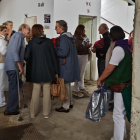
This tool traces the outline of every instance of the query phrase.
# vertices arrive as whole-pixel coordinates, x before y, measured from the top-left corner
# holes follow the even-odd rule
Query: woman
[[[133,29],[129,34],[129,38],[133,37]]]
[[[111,40],[113,40],[115,46],[113,50],[111,58],[109,63],[105,70],[98,80],[97,84],[98,88],[101,84],[104,85],[104,80],[105,82],[106,87],[109,87],[113,92],[114,90],[114,108],[113,112],[114,128],[114,135],[112,139],[110,140],[124,140],[124,139],[126,135],[125,116],[126,114],[129,122],[130,122],[131,106],[131,90],[132,86],[131,82],[132,78],[132,52],[130,51],[130,47],[132,47],[128,44],[128,40],[122,40],[126,37],[122,28],[118,26],[115,26],[111,28],[110,32],[109,36],[110,35]]]
[[[5,21],[7,22],[3,23],[3,27],[4,26],[7,28],[7,32],[6,37],[5,37],[7,41],[10,41],[11,36],[16,32],[12,30],[13,28],[13,22],[11,21]]]
[[[30,68],[31,74],[30,78],[30,82],[33,82],[33,90],[30,109],[31,118],[35,118],[36,115],[38,111],[39,103],[39,95],[41,87],[42,82],[43,84],[43,112],[44,118],[48,118],[50,116],[51,112],[51,103],[50,90],[51,82],[55,80],[55,77],[58,78],[59,69],[58,67],[57,60],[53,45],[52,41],[49,39],[44,37],[43,34],[44,36],[43,26],[39,24],[37,24],[32,27],[32,40],[29,41],[25,54],[25,61],[31,66]]]
[[[33,83],[31,81],[31,67],[30,63],[28,63],[30,64],[26,63],[26,82],[29,82],[29,86],[31,95],[32,96],[33,87]],[[27,43],[32,39],[31,34],[27,37],[26,38]],[[40,96],[43,97],[43,95],[41,91],[40,92]],[[26,52],[27,47],[27,45],[25,50]]]
[[[4,93],[4,91],[8,91],[8,78],[5,71],[4,70],[4,66],[6,54],[7,48],[7,41],[5,41],[6,31],[6,27],[4,26],[0,26],[0,107],[2,107],[6,106],[5,98]]]
[[[80,74],[81,80],[80,82],[76,81],[75,80],[74,89],[74,95],[79,97],[83,97],[84,95],[80,92],[88,92],[85,90],[84,83],[84,76],[86,68],[88,61],[89,48],[90,48],[92,44],[87,41],[86,43],[85,40],[85,26],[83,25],[78,25],[78,26],[75,31],[74,35],[76,38],[76,45],[78,56],[79,65],[80,69]]]

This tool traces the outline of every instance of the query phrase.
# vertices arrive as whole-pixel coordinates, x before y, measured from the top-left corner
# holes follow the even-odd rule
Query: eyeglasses
[[[32,31],[28,28],[25,29],[29,29],[27,30]]]

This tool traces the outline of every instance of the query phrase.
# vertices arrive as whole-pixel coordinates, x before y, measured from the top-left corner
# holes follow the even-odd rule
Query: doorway
[[[79,18],[79,24],[81,24],[85,26],[85,28],[86,34],[90,41],[90,43],[94,44],[95,40],[96,41],[97,34],[96,30],[97,32],[97,18],[95,17],[86,16],[80,15]],[[97,66],[96,55],[92,53],[93,60],[88,62],[85,73],[85,80],[97,80]],[[93,46],[92,44],[92,47],[89,49],[92,50]]]

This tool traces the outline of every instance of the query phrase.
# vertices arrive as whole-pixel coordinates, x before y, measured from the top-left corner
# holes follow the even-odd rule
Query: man
[[[67,23],[63,20],[59,20],[61,21],[56,21],[56,25],[55,29],[58,35],[59,33],[60,35],[59,47],[56,48],[56,52],[59,59],[59,67],[60,73],[59,77],[64,79],[66,90],[68,95],[68,99],[65,101],[63,103],[62,107],[54,109],[59,112],[69,112],[69,109],[72,108],[73,108],[73,102],[72,97],[71,82],[80,81],[80,73],[78,59],[77,52],[76,48],[75,39],[72,34],[67,32]]]
[[[99,78],[101,76],[103,71],[104,71],[105,67],[105,60],[107,51],[110,45],[111,41],[108,35],[109,35],[108,29],[109,30],[108,26],[104,23],[100,25],[98,31],[99,29],[99,34],[102,34],[103,35],[104,43],[104,47],[96,49],[94,48],[93,52],[95,53],[96,51],[96,56],[98,59],[98,70]]]
[[[7,72],[9,82],[9,86],[8,101],[6,108],[5,112],[4,110],[4,115],[15,115],[19,114],[19,111],[17,111],[18,101],[18,90],[17,79],[17,75],[15,65],[16,62],[20,71],[20,73],[23,73],[24,71],[23,66],[24,56],[25,48],[24,37],[29,36],[30,31],[30,27],[26,24],[22,24],[19,28],[19,31],[12,36],[8,45],[5,64],[4,70]]]

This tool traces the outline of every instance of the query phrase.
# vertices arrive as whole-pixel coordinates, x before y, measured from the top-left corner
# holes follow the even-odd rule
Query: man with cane
[[[16,63],[21,74],[22,73],[24,72],[23,66],[24,56],[25,48],[24,37],[29,36],[30,32],[30,28],[27,24],[23,24],[19,27],[19,31],[12,36],[8,45],[6,57],[5,65],[4,69],[8,75],[9,85],[8,101],[7,104],[5,112],[4,110],[4,115],[15,115],[19,114],[19,111],[17,111],[18,101],[18,82],[16,69],[15,65]]]

